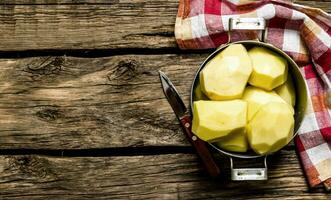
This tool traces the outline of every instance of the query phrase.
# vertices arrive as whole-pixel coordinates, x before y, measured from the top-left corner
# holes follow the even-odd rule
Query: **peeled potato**
[[[295,94],[295,89],[293,83],[292,77],[289,75],[288,74],[287,80],[284,84],[276,88],[275,87],[275,92],[289,104],[289,105],[294,106],[295,106],[296,97]]]
[[[216,145],[223,149],[228,151],[239,152],[246,152],[248,148],[248,144],[247,142],[245,130],[239,129],[240,130],[230,135],[220,139],[217,143],[216,141]]]
[[[208,100],[209,98],[202,92],[200,84],[199,84],[195,87],[194,92],[194,98],[195,102],[197,100]]]
[[[205,101],[201,100],[199,101],[195,101],[193,105],[193,120],[192,131],[201,139],[208,142],[214,142],[224,137],[232,134],[238,132],[244,131],[246,126],[247,104],[246,102],[241,100],[223,101]]]
[[[247,126],[247,136],[250,147],[258,154],[266,154],[274,152],[280,149],[284,146],[289,142],[293,135],[294,125],[294,120],[293,113],[290,107],[287,103],[274,102],[270,102],[262,107],[254,116]]]
[[[268,49],[261,47],[254,47],[248,51],[248,54],[252,60],[252,64],[253,70],[248,82],[252,85],[266,90],[271,90],[279,86],[285,82],[287,78],[288,68],[286,59]]]
[[[249,77],[252,71],[251,60],[244,46],[240,44],[231,45],[225,49],[218,55],[208,62],[205,67],[200,73],[200,82],[202,91],[212,100],[229,100],[239,98],[241,97],[247,83]]]
[[[229,46],[207,63],[205,67],[200,73],[200,82],[194,89],[193,120],[192,131],[201,139],[207,142],[212,142],[222,149],[227,151],[238,152],[245,152],[250,148],[258,154],[262,155],[271,153],[277,151],[288,143],[293,136],[294,126],[295,89],[290,74],[288,77],[288,65],[286,59],[266,48],[260,47],[254,47],[247,52],[244,46],[240,44],[234,44]],[[251,86],[246,86],[248,81]]]
[[[266,91],[252,86],[248,86],[245,90],[245,91],[242,98],[244,100],[248,103],[247,116],[247,120],[250,121],[259,109],[264,105],[270,102],[276,102],[285,103],[285,102],[276,92],[272,91]]]

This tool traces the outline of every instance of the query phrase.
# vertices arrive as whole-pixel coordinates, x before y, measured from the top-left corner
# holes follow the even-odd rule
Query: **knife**
[[[179,121],[182,128],[187,138],[196,151],[203,163],[210,176],[215,177],[220,174],[220,170],[213,158],[207,146],[208,144],[202,140],[197,137],[193,132],[192,134],[191,128],[192,122],[191,117],[185,105],[176,89],[167,76],[161,71],[159,71],[160,79],[164,94],[172,108]]]

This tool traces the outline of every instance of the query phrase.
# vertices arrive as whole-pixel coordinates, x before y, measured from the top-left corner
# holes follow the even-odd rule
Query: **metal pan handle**
[[[266,162],[267,156],[265,156],[264,159],[264,168],[233,168],[233,161],[232,157],[230,157],[231,173],[231,180],[237,181],[254,180],[266,180],[268,179],[267,170],[267,160]]]
[[[266,34],[266,30],[265,32],[266,26],[266,22],[264,18],[229,18],[228,40],[228,43],[232,42],[231,41],[231,32],[234,30],[261,30],[262,34],[261,37],[261,41],[264,41]]]

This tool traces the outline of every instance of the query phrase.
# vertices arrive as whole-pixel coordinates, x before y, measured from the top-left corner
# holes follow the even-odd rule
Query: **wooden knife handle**
[[[189,114],[187,114],[180,119],[180,121],[184,131],[187,138],[195,149],[203,163],[208,172],[210,176],[215,177],[219,175],[220,174],[220,170],[216,163],[215,162],[207,146],[208,144],[204,141],[198,138],[191,130],[192,122],[191,118]]]

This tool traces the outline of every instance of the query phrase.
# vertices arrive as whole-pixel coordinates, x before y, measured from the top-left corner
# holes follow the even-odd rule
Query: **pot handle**
[[[229,18],[228,37],[228,43],[232,42],[231,41],[231,32],[234,30],[261,30],[262,34],[261,41],[264,41],[266,34],[266,30],[265,32],[266,26],[266,22],[264,18]]]
[[[267,170],[267,156],[265,156],[264,159],[264,168],[233,168],[233,161],[232,157],[230,157],[231,175],[231,180],[236,181],[255,180],[266,180],[268,179]]]

